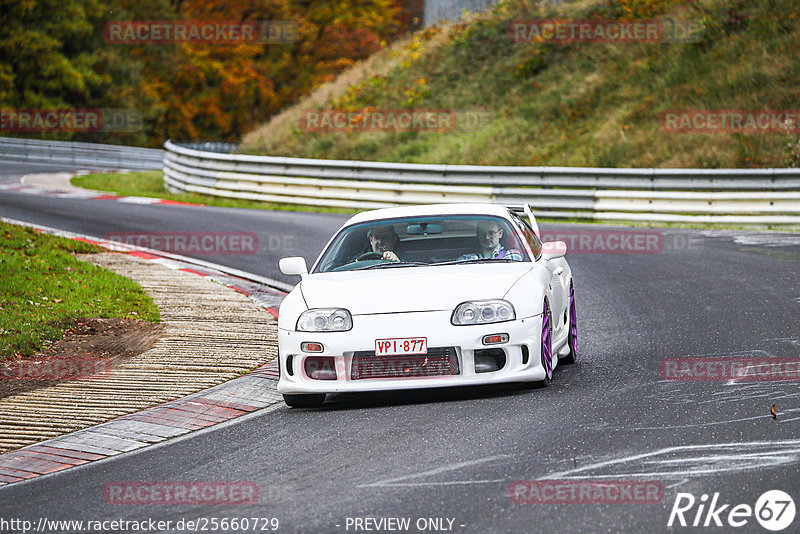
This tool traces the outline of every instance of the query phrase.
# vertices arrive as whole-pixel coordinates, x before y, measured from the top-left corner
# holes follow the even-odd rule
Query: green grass
[[[163,185],[163,171],[142,171],[144,172],[92,174],[73,177],[71,181],[72,185],[94,190],[109,192],[124,196],[132,196],[151,197],[183,202],[203,204],[210,206],[238,208],[296,211],[308,211],[338,213],[355,213],[359,210],[261,202],[253,200],[224,198],[193,193],[179,194],[170,193]]]
[[[178,200],[170,197],[170,193],[163,186],[163,173],[159,171],[145,171],[143,172],[97,174],[91,174],[72,177],[70,181],[73,185],[90,189],[114,193],[124,196],[156,196],[173,200]]]
[[[625,16],[622,0],[587,0],[556,5],[526,0],[508,0],[489,13],[474,16],[470,21],[419,33],[380,53],[387,58],[372,72],[347,73],[243,138],[244,153],[316,158],[355,159],[419,163],[624,167],[699,168],[783,167],[800,165],[800,136],[796,133],[667,133],[661,126],[663,111],[691,109],[793,110],[800,101],[800,63],[797,59],[797,44],[800,40],[800,5],[794,0],[639,0],[626,3],[656,7],[641,18],[663,16],[703,23],[696,43],[561,44],[513,42],[509,35],[510,21],[540,19],[617,19]],[[301,130],[299,118],[303,109],[330,108],[355,111],[367,108],[451,109],[459,116],[482,117],[474,124],[460,123],[448,132],[356,132],[316,133]]]
[[[136,282],[107,270],[76,259],[71,253],[93,253],[101,250],[90,244],[40,233],[30,229],[0,222],[0,329],[0,361],[17,356],[29,356],[47,347],[48,343],[62,338],[68,321],[81,317],[101,317],[136,319],[159,322],[159,309]]]

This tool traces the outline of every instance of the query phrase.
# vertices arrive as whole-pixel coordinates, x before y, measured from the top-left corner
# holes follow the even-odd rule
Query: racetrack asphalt
[[[580,363],[555,370],[553,385],[548,389],[490,388],[337,396],[319,410],[269,409],[139,451],[0,489],[0,518],[93,520],[97,519],[164,520],[235,517],[278,517],[281,532],[355,532],[353,518],[410,518],[413,533],[419,518],[450,518],[453,532],[695,532],[709,529],[666,527],[677,493],[718,495],[719,505],[730,504],[720,518],[728,532],[728,510],[741,502],[753,506],[764,491],[780,488],[800,503],[800,381],[665,381],[659,373],[664,358],[723,357],[800,357],[800,234],[760,232],[663,229],[665,250],[646,254],[567,253],[575,277],[578,302]],[[256,231],[260,243],[270,243],[270,236],[290,236],[298,254],[312,260],[346,215],[179,206],[145,206],[94,200],[62,199],[0,191],[0,215],[99,237],[111,231]],[[253,481],[259,488],[259,504],[198,506],[108,505],[103,498],[106,484],[124,481],[217,481]],[[508,496],[512,482],[548,479],[656,481],[663,487],[663,498],[656,504],[516,504]],[[275,248],[263,247],[253,256],[221,255],[201,258],[292,283],[277,271],[277,258],[295,253],[273,238]],[[544,233],[583,230],[621,232],[619,227],[542,224]],[[741,532],[764,531],[752,516]],[[695,505],[685,517],[691,523],[699,507]],[[777,420],[770,417],[771,404],[776,404]],[[799,517],[786,532],[798,530]]]
[[[278,269],[278,260],[282,257],[296,255],[305,257],[309,267],[333,233],[349,216],[342,214],[224,208],[205,206],[146,205],[120,203],[110,200],[58,198],[6,191],[0,191],[0,215],[9,218],[100,238],[108,234],[133,233],[140,235],[148,233],[216,232],[255,233],[257,237],[256,253],[233,254],[221,247],[218,254],[201,254],[188,250],[175,253],[220,264],[293,284],[297,278],[284,276]],[[0,183],[13,181],[8,178],[0,178]]]

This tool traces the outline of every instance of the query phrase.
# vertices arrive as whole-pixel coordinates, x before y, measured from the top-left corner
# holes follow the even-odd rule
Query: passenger
[[[516,249],[505,250],[500,241],[503,236],[504,231],[497,222],[491,221],[480,221],[477,226],[476,237],[478,246],[475,253],[462,255],[458,260],[471,260],[484,258],[499,259],[504,259],[516,261],[523,261],[522,253]]]

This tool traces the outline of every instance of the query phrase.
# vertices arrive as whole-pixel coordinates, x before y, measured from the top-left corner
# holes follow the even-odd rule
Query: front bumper
[[[545,379],[545,371],[541,364],[540,349],[541,315],[499,323],[465,326],[454,326],[450,323],[451,311],[422,312],[353,316],[353,329],[347,332],[299,332],[279,328],[278,335],[280,366],[279,392],[287,394],[377,391],[477,385],[497,383],[538,381]],[[452,375],[353,379],[353,353],[363,351],[375,351],[375,339],[426,337],[428,349],[453,347],[459,373]],[[476,373],[474,350],[500,347],[505,353],[505,365],[497,371]],[[311,379],[305,372],[306,357],[333,357],[336,373],[336,380]],[[510,339],[505,343],[486,346],[481,342],[485,335],[507,333]],[[321,343],[325,349],[321,352],[305,353],[300,349],[303,342]],[[376,359],[387,358],[383,356],[372,356]]]

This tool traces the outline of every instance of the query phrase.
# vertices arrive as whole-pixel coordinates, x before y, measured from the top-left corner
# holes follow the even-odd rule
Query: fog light
[[[509,335],[505,333],[500,333],[502,334],[497,334],[487,335],[483,337],[482,341],[484,345],[489,345],[505,343],[509,341]]]
[[[335,367],[335,362],[333,357],[306,357],[304,364],[304,369],[307,376],[312,379],[321,380],[337,380],[337,375]]]
[[[506,358],[505,351],[500,348],[495,348],[491,349],[479,349],[474,351],[474,364],[476,373],[484,373],[497,371],[503,368],[506,363]]]
[[[302,342],[301,345],[301,351],[309,353],[318,353],[323,352],[324,348],[322,344],[313,342]]]

